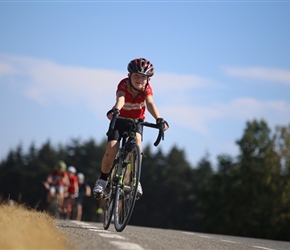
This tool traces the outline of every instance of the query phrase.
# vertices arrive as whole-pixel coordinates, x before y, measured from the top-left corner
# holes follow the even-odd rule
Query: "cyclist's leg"
[[[64,195],[63,207],[62,209],[63,217],[66,218],[68,211],[69,194],[68,192],[65,192]]]
[[[138,131],[136,134],[136,142],[140,149],[140,152],[142,152],[142,136]]]
[[[73,193],[69,193],[68,199],[67,202],[68,200],[67,206],[67,210],[66,219],[71,219],[72,217],[73,205],[74,199],[74,195]]]
[[[115,157],[117,153],[119,148],[119,144],[117,140],[112,140],[108,142],[105,154],[104,155],[102,160],[101,169],[102,172],[108,174],[113,163]]]
[[[77,213],[76,220],[81,221],[82,217],[82,203],[78,203],[77,206]]]
[[[141,156],[141,163],[142,161],[142,133],[143,131],[138,130],[138,132],[136,134],[136,143],[139,147],[141,155],[140,158]],[[141,185],[140,180],[138,184],[137,195],[138,200],[143,194],[142,186]]]
[[[95,186],[93,190],[93,192],[96,198],[100,196],[102,194],[107,182],[108,175],[109,173],[115,157],[117,153],[119,148],[119,144],[117,140],[109,140],[107,146],[106,151],[103,157],[101,165],[101,173],[100,178],[96,181]]]
[[[55,186],[53,186],[51,185],[48,192],[47,197],[47,202],[50,207],[52,201],[56,194],[56,191]]]
[[[62,212],[63,208],[64,198],[64,186],[61,186],[61,184],[58,188],[59,193],[59,197],[58,206],[60,212]]]
[[[107,173],[107,176],[109,172],[113,163],[115,157],[118,151],[119,147],[119,142],[120,134],[122,134],[122,127],[120,127],[120,125],[116,123],[115,128],[115,129],[108,137],[108,141],[105,154],[104,155],[102,159],[101,168],[101,172],[106,175]]]
[[[56,194],[56,190],[55,186],[50,186],[50,188],[48,194],[48,202],[50,203]]]

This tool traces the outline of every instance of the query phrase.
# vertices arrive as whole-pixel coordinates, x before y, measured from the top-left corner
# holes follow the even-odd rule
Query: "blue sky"
[[[115,102],[115,92],[118,82],[127,75],[127,65],[130,60],[137,57],[145,57],[155,65],[155,74],[151,82],[153,89],[155,102],[162,116],[169,122],[170,126],[160,147],[166,152],[175,145],[185,150],[187,158],[193,166],[208,152],[214,164],[217,155],[226,153],[234,157],[239,153],[235,141],[241,137],[247,121],[254,119],[264,119],[273,131],[276,125],[287,126],[290,120],[290,1],[104,1],[11,1],[0,1],[0,112],[1,118],[0,141],[0,160],[6,156],[10,149],[15,149],[20,143],[26,151],[32,142],[38,147],[49,139],[53,145],[68,144],[73,137],[84,141],[92,137],[98,142],[104,139],[108,124],[105,114]],[[157,134],[155,130],[147,129],[144,133],[144,144],[152,144]],[[148,112],[147,121],[154,121]]]

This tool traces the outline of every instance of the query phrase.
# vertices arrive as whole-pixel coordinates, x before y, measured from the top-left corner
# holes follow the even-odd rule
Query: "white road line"
[[[110,243],[114,245],[116,248],[124,250],[144,250],[144,248],[143,248],[137,244],[128,242],[120,241],[111,241]]]
[[[184,234],[188,234],[198,236],[204,238],[212,238],[212,237],[200,234],[193,233],[189,232],[183,232]]]
[[[92,229],[90,228],[87,230],[97,232],[107,233],[111,233],[112,232],[102,229]]]
[[[79,221],[71,221],[73,222],[79,226],[83,228],[91,230],[89,229],[100,229],[98,227],[92,226],[88,223],[83,222]]]
[[[213,238],[205,235],[197,235],[199,234],[195,235],[203,238]]]
[[[103,229],[98,229],[100,228],[92,226],[89,224],[84,222],[78,221],[71,221],[74,223],[78,225],[83,228],[87,229],[90,231],[98,232],[98,235],[105,238],[126,240],[125,239],[124,237],[117,234],[111,234],[111,232]],[[110,241],[109,243],[114,245],[117,248],[123,250],[144,250],[142,247],[137,244],[123,241]]]
[[[81,226],[82,228],[89,229],[100,229],[98,227],[92,226]]]
[[[183,232],[183,233],[197,236],[205,238],[211,238],[211,237],[204,235],[202,235],[197,233],[187,232]],[[270,248],[259,246],[254,246],[253,244],[252,248],[253,247],[265,250],[277,250],[275,249]],[[223,240],[221,239],[220,241],[229,243],[238,244],[240,243],[238,243],[233,241],[227,240]]]
[[[197,235],[195,233],[189,232],[183,232],[184,234]]]
[[[82,227],[82,228],[89,229],[89,230],[92,229],[100,229],[98,227],[90,225],[91,224],[80,221],[73,221],[72,219],[71,223],[72,222]]]
[[[85,225],[83,226],[87,225],[87,226],[91,224],[79,221],[70,221],[72,222],[79,225]]]
[[[254,246],[253,244],[252,248],[253,247],[266,250],[276,250],[274,249],[260,246]]]
[[[99,233],[100,236],[106,238],[121,239],[126,239],[124,237],[116,234],[111,234],[103,233]]]
[[[236,244],[237,242],[232,241],[228,240],[220,240],[223,242],[231,243]]]

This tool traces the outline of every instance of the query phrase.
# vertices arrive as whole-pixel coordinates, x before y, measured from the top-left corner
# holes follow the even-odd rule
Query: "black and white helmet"
[[[149,77],[152,77],[154,74],[154,68],[152,63],[146,59],[144,58],[136,58],[129,62],[128,66],[127,68],[130,73],[138,73],[143,74]]]

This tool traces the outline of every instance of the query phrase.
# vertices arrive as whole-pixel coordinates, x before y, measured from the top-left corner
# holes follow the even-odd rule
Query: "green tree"
[[[22,193],[20,192],[22,185],[22,179],[20,170],[24,164],[24,159],[23,154],[22,145],[18,145],[15,151],[11,150],[8,154],[7,159],[2,162],[0,166],[1,173],[0,176],[0,188],[2,196],[2,199],[6,200],[10,199],[19,202],[17,201],[22,201]]]
[[[191,208],[192,213],[190,219],[192,222],[192,230],[204,231],[207,226],[206,226],[209,222],[211,220],[209,214],[214,208],[211,205],[211,193],[210,193],[213,174],[212,166],[209,160],[209,155],[207,154],[201,158],[197,165],[193,170],[192,179],[188,181],[192,182],[192,188],[191,193],[193,198],[193,202]]]
[[[273,142],[271,138],[270,130],[265,121],[258,121],[254,120],[253,122],[247,122],[246,128],[242,137],[237,143],[240,148],[239,163],[240,171],[239,175],[241,182],[239,194],[237,201],[238,207],[236,212],[240,219],[237,225],[237,229],[240,235],[249,235],[259,237],[269,237],[275,225],[276,213],[276,206],[279,201],[279,195],[280,165],[279,158],[276,153]]]
[[[201,221],[203,225],[203,230],[207,232],[214,233],[224,233],[233,232],[234,221],[238,221],[240,219],[236,217],[234,212],[236,209],[236,199],[238,195],[237,187],[240,187],[239,183],[239,179],[237,177],[237,165],[232,157],[224,154],[217,157],[218,161],[217,172],[213,172],[212,176],[208,175],[208,180],[203,186],[200,192],[200,199],[202,200],[203,204],[201,212]]]
[[[281,167],[281,185],[277,187],[279,193],[280,203],[276,204],[278,212],[277,213],[276,224],[275,228],[276,228],[275,238],[280,239],[289,239],[290,223],[290,124],[287,126],[277,126],[275,132],[273,139],[274,144],[276,148],[276,151],[280,161]]]

